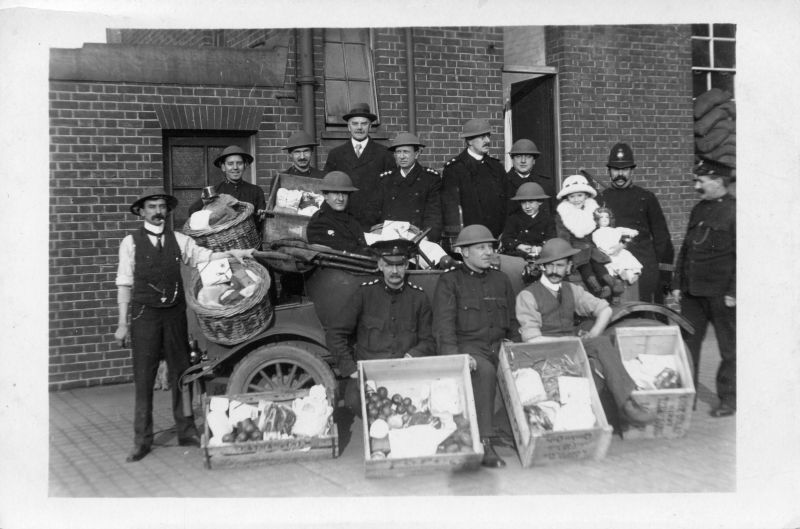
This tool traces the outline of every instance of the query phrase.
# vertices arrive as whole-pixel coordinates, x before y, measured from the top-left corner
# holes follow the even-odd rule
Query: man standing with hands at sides
[[[499,160],[489,155],[491,127],[487,119],[471,119],[464,124],[461,135],[467,147],[458,155],[446,163],[443,171],[442,182],[443,238],[448,242],[456,236],[463,226],[479,224],[488,228],[494,238],[499,237],[504,227],[509,200],[507,178],[503,166]]]
[[[695,328],[694,335],[684,334],[684,338],[692,355],[697,380],[701,348],[709,322],[713,325],[722,361],[719,366],[716,377],[716,389],[721,404],[710,413],[715,417],[731,416],[736,413],[737,400],[736,365],[736,199],[727,191],[731,181],[735,181],[735,169],[719,162],[703,160],[695,168],[694,186],[701,199],[691,212],[683,244],[678,255],[672,293],[675,299],[680,303],[681,313]]]
[[[350,212],[361,225],[363,231],[368,231],[378,220],[378,213],[375,207],[375,195],[380,174],[395,167],[395,162],[392,155],[387,149],[370,138],[369,134],[372,123],[377,120],[377,116],[371,112],[368,103],[359,103],[342,117],[346,121],[350,136],[349,140],[330,150],[324,168],[324,172],[340,171],[347,174],[358,191],[353,193],[350,200]]]
[[[500,344],[505,340],[519,341],[518,325],[515,313],[515,296],[509,278],[490,264],[497,241],[486,227],[481,225],[471,225],[462,229],[453,245],[463,255],[463,265],[452,268],[441,275],[436,286],[434,296],[434,331],[439,355],[468,354],[479,430],[484,449],[483,466],[498,468],[505,466],[505,462],[498,456],[492,445],[492,438],[496,436],[493,421]]]
[[[283,149],[286,150],[292,163],[292,165],[281,172],[293,175],[320,179],[326,176],[324,172],[311,165],[311,161],[314,154],[314,148],[318,145],[310,134],[301,131],[292,135]]]
[[[624,143],[617,143],[612,147],[607,164],[611,187],[602,191],[596,199],[599,204],[611,209],[616,219],[616,226],[637,230],[639,234],[628,242],[626,249],[631,252],[642,265],[642,273],[638,280],[640,301],[664,304],[664,293],[669,291],[673,267],[674,250],[667,224],[658,200],[653,193],[633,184],[633,171],[636,166],[631,147]]]
[[[153,389],[160,359],[166,359],[172,390],[172,409],[180,446],[201,446],[193,417],[184,417],[179,376],[190,366],[185,298],[180,270],[180,263],[192,266],[218,258],[233,257],[239,260],[252,256],[253,249],[216,252],[196,245],[193,239],[179,232],[173,232],[166,224],[167,215],[178,205],[177,199],[159,188],[148,191],[131,205],[130,211],[144,220],[142,226],[124,238],[120,245],[117,277],[119,317],[114,338],[125,348],[129,337],[132,350],[133,374],[135,389],[134,446],[126,462],[138,462],[151,451],[153,440]]]

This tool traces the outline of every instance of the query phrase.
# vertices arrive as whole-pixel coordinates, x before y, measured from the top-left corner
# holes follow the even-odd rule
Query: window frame
[[[724,24],[727,26],[733,26],[734,32],[734,37],[719,37],[714,35],[714,26],[723,24],[707,23],[709,24],[692,24],[692,31],[691,40],[692,44],[696,41],[704,41],[708,43],[709,66],[696,66],[693,59],[691,70],[693,75],[703,75],[705,79],[705,91],[712,89],[712,73],[727,73],[731,74],[731,85],[735,84],[736,67],[730,68],[719,67],[715,65],[715,42],[730,42],[734,44],[734,63],[735,65],[736,24]],[[694,30],[694,26],[704,25],[708,31],[708,35],[695,35]],[[732,98],[735,100],[735,91]],[[694,81],[693,83],[693,92],[694,90]]]

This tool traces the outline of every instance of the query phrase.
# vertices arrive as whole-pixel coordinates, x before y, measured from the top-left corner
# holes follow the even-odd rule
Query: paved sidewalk
[[[367,479],[364,474],[361,421],[354,422],[351,439],[339,458],[263,464],[248,467],[204,469],[201,449],[179,447],[171,427],[169,392],[157,392],[154,405],[154,422],[157,433],[153,452],[138,463],[125,463],[125,457],[132,446],[133,384],[89,388],[50,393],[50,439],[49,496],[54,497],[186,497],[399,496],[642,493],[703,492],[736,492],[736,417],[713,419],[708,413],[715,404],[714,377],[719,359],[712,334],[704,348],[698,391],[698,404],[688,434],[682,439],[624,440],[614,435],[605,460],[587,460],[523,469],[513,448],[502,447],[498,450],[509,465],[503,470],[482,469],[464,474],[437,473],[386,479]]]

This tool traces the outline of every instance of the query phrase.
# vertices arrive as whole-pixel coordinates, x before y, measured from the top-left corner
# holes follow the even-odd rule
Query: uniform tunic
[[[640,300],[664,304],[664,296],[659,286],[660,278],[659,269],[671,270],[674,257],[674,250],[667,224],[658,200],[653,193],[635,185],[623,189],[607,188],[598,196],[597,201],[602,205],[612,210],[615,217],[615,225],[623,227],[638,230],[639,234],[628,243],[627,248],[642,265],[642,274],[638,281]]]
[[[533,218],[520,210],[508,216],[501,238],[502,250],[504,254],[526,257],[527,253],[518,250],[517,246],[521,244],[536,246],[542,246],[545,241],[556,236],[555,220],[541,208]]]
[[[715,200],[704,200],[698,203],[691,212],[686,235],[678,256],[672,288],[681,290],[681,313],[695,328],[695,334],[684,333],[684,338],[692,354],[695,366],[699,365],[701,347],[709,321],[713,324],[722,359],[716,377],[717,393],[721,400],[728,400],[735,408],[736,400],[736,308],[724,306],[724,296],[736,297],[736,200],[729,193]]]
[[[462,227],[474,224],[486,225],[494,237],[500,237],[505,223],[509,197],[505,171],[499,160],[485,154],[481,161],[477,160],[466,149],[444,166],[442,181],[442,205],[444,230],[448,236],[456,236]]]
[[[393,155],[383,146],[370,138],[361,154],[357,158],[351,139],[332,149],[329,153],[323,170],[325,174],[334,171],[341,171],[347,174],[358,191],[351,194],[348,206],[353,216],[361,223],[363,231],[367,231],[371,226],[378,222],[378,213],[375,209],[375,194],[378,182],[378,175],[396,167]]]
[[[341,376],[348,376],[355,371],[357,361],[362,360],[401,358],[407,353],[413,357],[435,355],[435,344],[432,332],[432,311],[430,302],[424,290],[408,281],[399,289],[390,289],[381,278],[360,286],[340,312],[334,318],[326,333],[327,346],[336,359]],[[351,345],[349,339],[355,330],[356,346]]]
[[[442,217],[440,192],[441,188],[441,178],[435,170],[415,164],[407,176],[403,177],[400,167],[381,174],[377,195],[379,215],[379,221],[390,220],[406,221],[421,229],[432,228],[427,236],[429,240],[435,242],[440,239],[442,227]]]
[[[476,272],[463,265],[447,271],[440,276],[434,294],[434,331],[439,355],[462,354],[472,355],[477,363],[477,369],[471,372],[471,376],[479,428],[481,437],[491,436],[494,430],[492,422],[496,390],[496,379],[499,349],[503,339],[518,341],[518,325],[514,310],[515,296],[509,279],[504,273],[492,268],[482,272]]]
[[[310,219],[306,229],[306,237],[309,243],[326,245],[336,250],[358,253],[366,253],[367,246],[361,226],[351,214],[346,210],[342,212],[336,211],[324,201],[321,207]]]
[[[302,172],[293,165],[288,168],[282,171],[282,173],[287,174],[312,178],[321,179],[325,176],[325,172],[314,167],[310,166],[308,172]]]

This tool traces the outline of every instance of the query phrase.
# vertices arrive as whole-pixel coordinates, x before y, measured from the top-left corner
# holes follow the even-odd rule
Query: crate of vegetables
[[[505,402],[522,466],[526,467],[587,458],[601,459],[605,456],[611,440],[612,431],[601,405],[586,353],[580,339],[570,338],[548,338],[534,343],[505,344],[501,347],[498,374],[498,387]]]
[[[360,361],[358,367],[359,382],[362,393],[362,415],[365,419],[363,429],[365,472],[368,477],[394,476],[432,471],[458,471],[478,468],[483,455],[479,435],[467,355],[451,355],[418,358]]]
[[[626,439],[651,438],[679,438],[686,434],[690,426],[695,393],[691,366],[679,328],[675,326],[640,326],[615,328],[614,334],[623,364],[637,385],[637,389],[632,394],[632,398],[645,409],[654,411],[656,418],[652,423],[642,426],[627,426],[623,434]]]
[[[215,465],[240,465],[258,462],[283,461],[297,458],[336,457],[338,453],[338,433],[332,417],[333,405],[332,395],[320,384],[309,389],[278,392],[267,392],[205,397],[204,404],[205,427],[200,441],[207,469]]]

